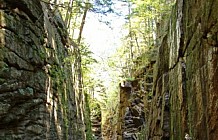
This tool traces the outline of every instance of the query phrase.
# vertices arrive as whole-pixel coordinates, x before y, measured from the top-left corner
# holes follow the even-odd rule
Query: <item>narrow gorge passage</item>
[[[128,140],[217,140],[218,134],[218,28],[218,0],[146,0],[142,1],[137,0],[28,0],[0,0],[0,140]]]

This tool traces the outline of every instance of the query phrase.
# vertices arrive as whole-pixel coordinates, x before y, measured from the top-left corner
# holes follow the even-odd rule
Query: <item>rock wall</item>
[[[53,140],[62,139],[72,139],[76,140],[85,139],[83,116],[83,99],[82,95],[78,95],[76,90],[78,87],[77,79],[80,78],[74,65],[70,58],[74,56],[70,54],[76,46],[72,46],[67,36],[66,30],[60,14],[52,9],[52,7],[38,0],[21,0],[17,1],[11,0],[0,0],[0,121],[0,139],[8,140],[19,139],[29,139],[33,140],[40,139],[49,139]]]
[[[124,81],[124,83],[120,85],[120,102],[118,110],[117,132],[117,140],[140,140],[145,139],[145,135],[144,134],[146,129],[146,125],[148,121],[148,110],[149,106],[150,96],[152,90],[153,80],[153,65],[156,61],[151,61],[147,66],[140,70],[135,72],[134,74],[134,78],[136,78],[132,81]]]
[[[159,31],[161,36],[160,44],[156,66],[156,71],[154,81],[153,95],[151,105],[149,109],[148,128],[146,132],[146,139],[155,140],[165,139],[178,140],[183,140],[189,136],[194,140],[216,140],[218,136],[218,65],[218,42],[217,38],[218,28],[218,13],[217,15],[218,0],[192,0],[188,1],[182,0],[178,0],[173,9],[168,23],[161,26]]]

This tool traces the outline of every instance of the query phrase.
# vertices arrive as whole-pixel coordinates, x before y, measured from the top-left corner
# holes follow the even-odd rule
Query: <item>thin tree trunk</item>
[[[81,42],[83,29],[84,27],[87,14],[87,13],[89,9],[89,3],[87,2],[86,1],[84,13],[82,19],[82,21],[80,27],[79,34],[77,40],[77,46],[78,44],[77,51],[78,55],[77,56],[77,65],[78,79],[79,97],[79,101],[80,99],[79,103],[81,110],[80,114],[83,121],[84,123],[85,118],[83,117],[85,117],[83,112],[85,112],[85,104],[83,92],[83,83],[82,66],[82,60],[79,45],[80,47]],[[82,139],[86,139],[86,135],[84,135]]]
[[[76,14],[74,20],[74,24],[76,27],[77,17],[78,19],[78,14]],[[70,32],[72,36],[73,40],[74,38],[74,33],[75,29],[73,27],[71,32]]]
[[[86,1],[84,13],[82,18],[81,27],[80,25],[79,35],[77,41],[78,44],[80,44],[82,36],[83,29],[84,27],[87,14],[87,13],[89,9],[89,3],[87,2]]]
[[[140,47],[138,41],[137,35],[135,33],[135,40],[138,50],[138,54],[140,54],[141,56]]]
[[[65,22],[67,29],[69,26],[69,24],[71,19],[71,15],[73,7],[73,0],[70,0],[69,4],[68,2],[68,8],[66,14]]]

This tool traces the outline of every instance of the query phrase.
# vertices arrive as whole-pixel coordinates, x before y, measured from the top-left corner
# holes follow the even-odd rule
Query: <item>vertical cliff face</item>
[[[161,33],[161,45],[159,48],[159,53],[156,66],[157,71],[155,75],[152,104],[150,108],[147,136],[147,139],[157,140],[162,139],[182,140],[185,138],[186,132],[193,140],[215,140],[218,136],[218,69],[218,51],[217,47],[218,43],[217,39],[218,27],[218,17],[217,12],[218,0],[213,0],[189,1],[179,0],[174,7],[168,25],[162,28]]]
[[[66,30],[62,21],[61,16],[57,13],[52,13],[52,8],[48,5],[37,0],[21,0],[17,1],[9,0],[1,0],[0,3],[0,121],[0,139],[54,139],[76,139],[74,140],[84,139],[83,129],[84,123],[82,110],[83,106],[82,95],[77,96],[75,89],[79,86],[74,79],[80,78],[73,67],[73,62],[68,59],[74,47],[71,44],[68,40]]]
[[[135,80],[129,81],[124,81],[124,83],[120,85],[120,102],[118,110],[117,135],[117,140],[140,140],[145,139],[146,128],[148,120],[148,109],[150,105],[150,95],[152,90],[153,80],[153,65],[156,61],[151,61],[147,66],[140,70],[135,72],[134,75]]]

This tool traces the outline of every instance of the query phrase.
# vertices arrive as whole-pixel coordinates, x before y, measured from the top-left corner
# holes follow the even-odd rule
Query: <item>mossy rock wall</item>
[[[154,78],[154,83],[152,103],[150,111],[147,133],[147,139],[160,140],[158,139],[184,140],[186,133],[194,140],[215,140],[218,136],[218,97],[218,51],[217,47],[218,43],[217,39],[218,27],[218,16],[217,12],[218,2],[217,0],[191,0],[187,1],[183,0],[178,0],[174,6],[167,26],[162,25],[160,32],[162,36],[160,40],[161,44],[159,48],[158,56],[156,66],[156,72]]]
[[[0,139],[4,140],[23,139],[29,139],[33,140],[40,139],[50,139],[54,140],[59,139],[73,139],[77,140],[81,139],[85,139],[84,134],[84,123],[82,118],[83,114],[81,107],[83,107],[82,96],[78,96],[76,91],[77,85],[74,84],[73,75],[77,75],[72,70],[72,63],[64,60],[71,54],[71,49],[75,47],[67,44],[71,44],[69,43],[65,27],[59,12],[52,13],[52,8],[48,5],[38,0],[21,0],[17,1],[11,0],[1,0],[0,3],[0,121]]]

